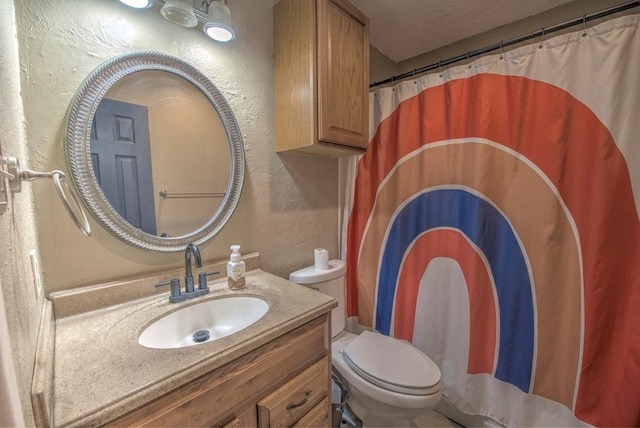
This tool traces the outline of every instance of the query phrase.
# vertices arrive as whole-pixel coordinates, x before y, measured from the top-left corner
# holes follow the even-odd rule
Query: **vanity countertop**
[[[246,274],[247,287],[240,290],[230,290],[223,278],[210,283],[210,294],[174,305],[168,302],[168,293],[146,297],[104,308],[60,318],[55,321],[54,426],[95,426],[103,424],[219,367],[332,309],[337,304],[334,299],[255,268]],[[200,345],[174,349],[149,349],[138,344],[137,339],[141,331],[153,321],[171,311],[206,300],[224,297],[230,295],[258,296],[270,304],[268,313],[253,325],[233,335]]]

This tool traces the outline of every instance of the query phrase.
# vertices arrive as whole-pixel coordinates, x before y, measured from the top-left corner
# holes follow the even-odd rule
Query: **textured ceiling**
[[[370,43],[396,63],[504,25],[535,15],[574,0],[349,0],[370,19]]]

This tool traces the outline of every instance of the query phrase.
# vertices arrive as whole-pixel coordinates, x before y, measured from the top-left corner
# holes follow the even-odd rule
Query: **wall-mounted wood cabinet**
[[[369,22],[367,17],[345,0],[280,0],[274,7],[275,81],[275,142],[277,151],[294,151],[307,154],[327,156],[338,156],[363,153],[368,146],[369,120],[368,93],[369,77]]]

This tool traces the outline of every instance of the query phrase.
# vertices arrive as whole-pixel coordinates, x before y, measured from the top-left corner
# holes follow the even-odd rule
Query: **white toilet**
[[[438,366],[424,354],[408,342],[383,335],[370,330],[357,335],[345,331],[346,312],[345,307],[346,295],[345,272],[345,262],[340,260],[331,260],[327,270],[317,269],[313,266],[290,273],[289,281],[307,286],[334,297],[338,302],[338,307],[333,310],[331,315],[332,331],[332,364],[350,391],[350,395],[347,403],[356,416],[363,421],[363,426],[409,426],[411,420],[435,408],[441,397],[441,374]]]

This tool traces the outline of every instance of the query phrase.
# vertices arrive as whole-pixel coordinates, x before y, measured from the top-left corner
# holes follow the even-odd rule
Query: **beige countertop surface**
[[[97,426],[124,414],[241,356],[309,321],[329,311],[337,305],[335,299],[255,268],[246,274],[246,288],[239,290],[229,290],[225,278],[209,282],[210,291],[207,295],[176,304],[168,303],[168,292],[62,317],[56,315],[55,326],[53,393],[53,422],[55,426]],[[194,346],[172,349],[151,349],[138,344],[138,335],[152,322],[175,310],[207,300],[222,298],[231,295],[254,296],[264,299],[269,305],[269,311],[254,324],[239,332],[217,340]]]

